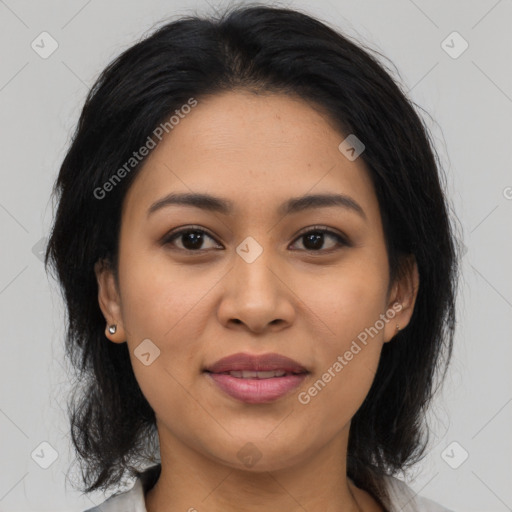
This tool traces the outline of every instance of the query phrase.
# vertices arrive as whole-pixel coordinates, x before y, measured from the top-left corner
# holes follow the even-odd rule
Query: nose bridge
[[[238,323],[243,323],[252,330],[261,330],[271,323],[275,324],[279,320],[291,323],[293,315],[293,308],[287,299],[286,288],[278,277],[277,263],[277,255],[270,243],[270,237],[261,234],[262,244],[256,238],[248,235],[236,248],[236,257],[230,275],[225,296],[219,311],[224,323],[231,321]],[[263,246],[268,243],[268,247]]]
[[[261,244],[257,239],[252,236],[247,236],[236,248],[236,252],[241,259],[246,263],[251,264],[260,258],[261,261],[261,256],[266,253],[263,259],[267,258],[270,248],[266,241],[269,238],[267,237]],[[257,237],[261,240],[263,235]],[[266,245],[266,248],[263,247],[263,243]]]
[[[275,274],[271,272],[272,260],[276,260],[272,255],[273,249],[268,242],[269,236],[261,244],[255,237],[247,236],[236,248],[237,258],[235,261],[235,271],[237,275],[237,280],[242,287],[254,293],[262,291],[261,286],[268,293],[273,288],[272,283],[275,279]],[[258,238],[262,241],[262,235]]]

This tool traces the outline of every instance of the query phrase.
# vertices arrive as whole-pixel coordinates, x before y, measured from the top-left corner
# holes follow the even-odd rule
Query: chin
[[[291,467],[304,461],[305,455],[303,441],[299,444],[286,436],[280,436],[281,442],[285,442],[285,446],[276,444],[276,440],[273,441],[267,438],[259,436],[247,436],[242,440],[239,436],[236,440],[230,439],[227,446],[219,453],[212,453],[218,462],[234,469],[256,473],[283,470]],[[297,445],[301,446],[300,454],[297,451]],[[230,458],[226,459],[226,454],[230,454]],[[246,439],[254,439],[250,442]]]

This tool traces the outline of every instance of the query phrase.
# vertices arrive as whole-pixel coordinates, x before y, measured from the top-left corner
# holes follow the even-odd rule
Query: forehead
[[[224,93],[199,100],[197,105],[176,124],[149,155],[127,194],[124,207],[128,210],[140,210],[171,191],[208,193],[232,199],[235,211],[264,204],[266,208],[294,197],[314,193],[337,192],[355,197],[370,210],[376,206],[376,199],[366,166],[361,158],[351,161],[337,148],[346,136],[337,130],[329,117],[315,106],[295,97],[279,94],[258,94],[242,91]]]

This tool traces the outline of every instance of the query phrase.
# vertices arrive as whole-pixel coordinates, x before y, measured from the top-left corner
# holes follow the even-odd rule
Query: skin
[[[309,511],[336,512],[384,510],[370,494],[354,485],[345,473],[349,425],[371,387],[383,344],[393,339],[398,324],[403,330],[412,316],[419,280],[414,260],[400,280],[390,284],[385,242],[377,199],[363,159],[349,161],[337,148],[344,137],[318,109],[292,96],[235,91],[203,99],[149,155],[142,170],[132,184],[123,203],[119,253],[118,283],[108,265],[96,264],[100,306],[108,325],[117,324],[116,334],[105,333],[113,343],[128,343],[134,373],[143,393],[156,413],[162,464],[161,478],[145,496],[147,512],[202,511]],[[205,366],[236,352],[260,353],[276,352],[294,359],[311,371],[304,383],[290,394],[268,404],[247,404],[231,398],[218,389],[202,371]],[[403,308],[306,406],[298,401],[298,393],[308,389],[349,349],[354,338],[398,302]],[[227,215],[182,205],[171,205],[147,215],[150,205],[171,192],[204,192],[234,201],[234,211]],[[276,210],[285,200],[309,194],[334,192],[350,196],[364,211],[366,220],[350,209],[337,206],[317,208],[282,216]],[[168,233],[184,227],[206,229],[200,255],[185,235],[165,245],[161,240]],[[341,245],[328,234],[316,250],[303,235],[319,225],[347,237],[351,245]],[[248,235],[256,239],[264,252],[250,264],[236,253],[236,248]],[[148,337],[160,351],[160,356],[146,367],[133,352]],[[253,467],[246,467],[236,453],[250,441],[262,456]]]

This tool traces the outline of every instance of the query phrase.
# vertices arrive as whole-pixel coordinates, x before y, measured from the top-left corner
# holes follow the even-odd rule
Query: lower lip
[[[279,399],[299,386],[304,380],[307,375],[306,373],[290,375],[265,379],[247,379],[237,378],[227,374],[217,374],[205,372],[222,391],[234,398],[244,402],[253,404],[270,402]]]

